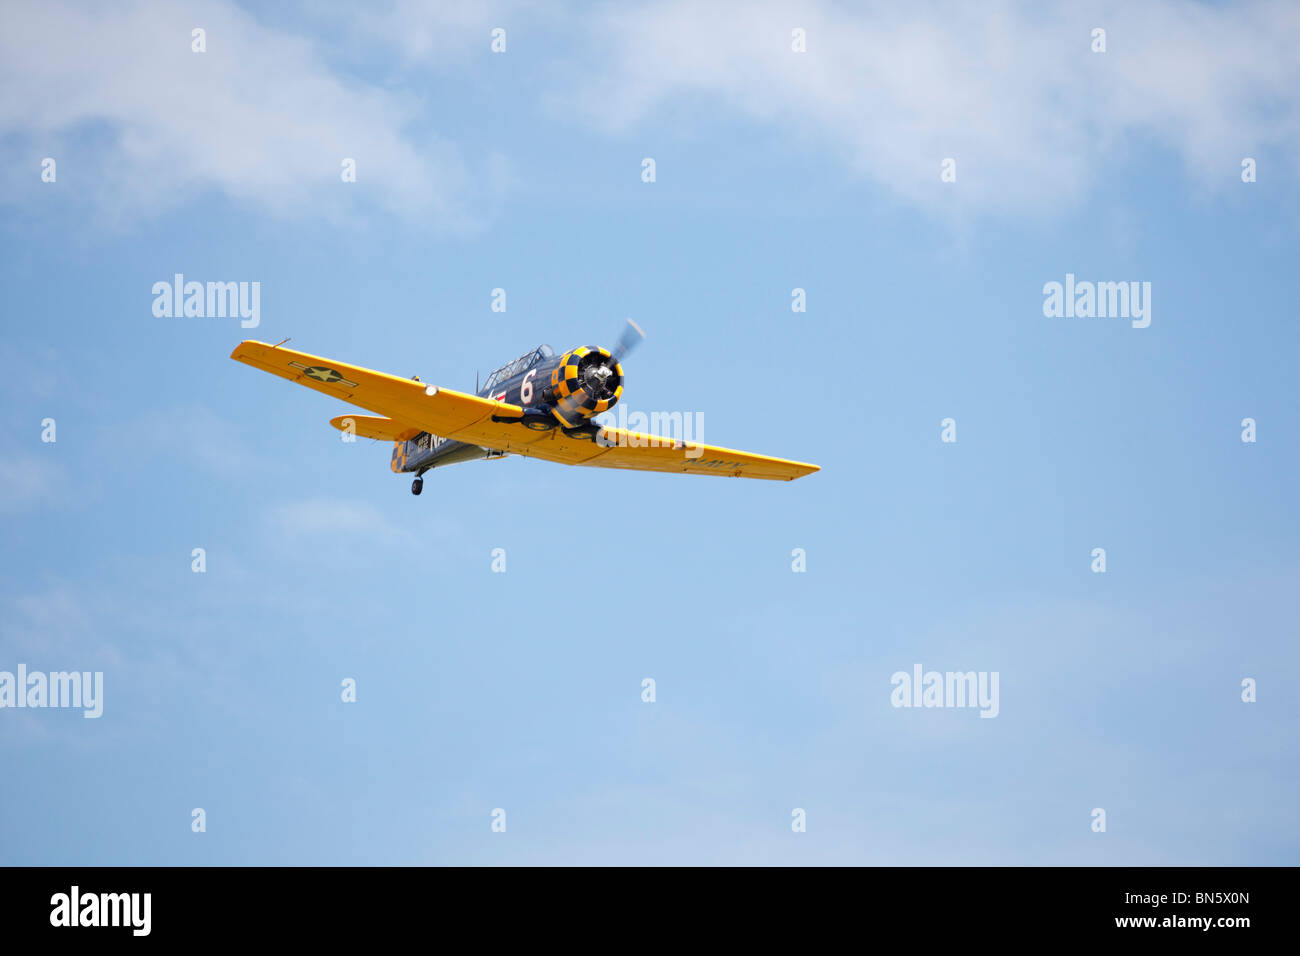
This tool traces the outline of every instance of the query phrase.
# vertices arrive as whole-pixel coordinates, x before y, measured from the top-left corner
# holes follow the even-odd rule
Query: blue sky
[[[852,9],[835,4],[383,7],[363,16],[335,7],[140,4],[106,11],[66,4],[9,6],[0,47],[0,273],[4,288],[0,432],[0,669],[103,671],[104,711],[0,709],[0,862],[35,864],[1296,864],[1297,686],[1297,202],[1300,15],[1284,4]],[[515,458],[432,471],[419,499],[388,468],[388,445],[342,442],[327,421],[349,407],[228,360],[239,339],[253,337],[456,388],[536,345],[611,344],[628,316],[649,336],[626,364],[628,408],[702,414],[707,442],[819,463],[822,472],[789,484],[579,469]],[[1152,283],[1152,323],[1044,317],[1042,286],[1066,277]],[[891,675],[914,667],[1000,674],[1000,712],[891,707]],[[154,317],[152,286],[178,272],[194,280],[261,282],[261,320]],[[340,182],[341,158],[357,159],[357,183]],[[207,52],[191,52],[191,28],[206,29]],[[490,311],[492,289],[507,289],[507,312]],[[791,289],[807,290],[807,312],[791,312]]]

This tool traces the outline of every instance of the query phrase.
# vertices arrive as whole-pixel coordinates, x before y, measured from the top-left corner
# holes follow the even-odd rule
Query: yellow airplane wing
[[[231,354],[231,358],[379,414],[408,427],[414,426],[440,436],[458,439],[468,429],[475,433],[462,440],[478,442],[474,427],[485,420],[491,425],[491,415],[519,416],[523,411],[518,407],[333,360],[250,340],[239,344]]]
[[[601,431],[600,442],[609,446],[604,453],[583,463],[590,466],[707,475],[716,475],[776,480],[792,480],[819,471],[819,465],[766,456],[704,444],[677,441],[616,428],[606,428]]]
[[[561,429],[533,431],[511,421],[495,422],[492,417],[518,418],[524,410],[517,406],[251,340],[240,343],[230,355],[233,359],[385,416],[381,419],[364,416],[339,416],[330,422],[343,429],[345,420],[353,418],[358,435],[402,440],[411,428],[496,450],[568,464],[667,472],[789,480],[820,470],[818,466],[705,445],[688,444],[613,428],[601,429],[599,440],[566,436]]]

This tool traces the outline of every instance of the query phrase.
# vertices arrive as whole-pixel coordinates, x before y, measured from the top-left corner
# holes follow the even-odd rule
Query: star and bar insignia
[[[308,367],[296,362],[290,362],[289,366],[298,370],[308,377],[326,384],[336,384],[347,387],[356,387],[357,383],[347,380],[336,370],[322,366],[314,366]]]

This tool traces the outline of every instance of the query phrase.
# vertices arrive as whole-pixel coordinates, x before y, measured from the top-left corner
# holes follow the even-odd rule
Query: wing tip
[[[261,346],[266,347],[268,343],[264,343],[257,340],[243,340],[236,345],[229,357],[235,360],[240,360],[249,352],[253,350],[252,347]]]

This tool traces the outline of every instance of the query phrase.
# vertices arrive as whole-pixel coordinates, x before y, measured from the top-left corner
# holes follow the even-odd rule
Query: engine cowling
[[[566,353],[552,373],[549,398],[555,402],[557,415],[572,425],[612,408],[620,398],[623,387],[623,370],[610,351],[599,347],[580,347]]]

